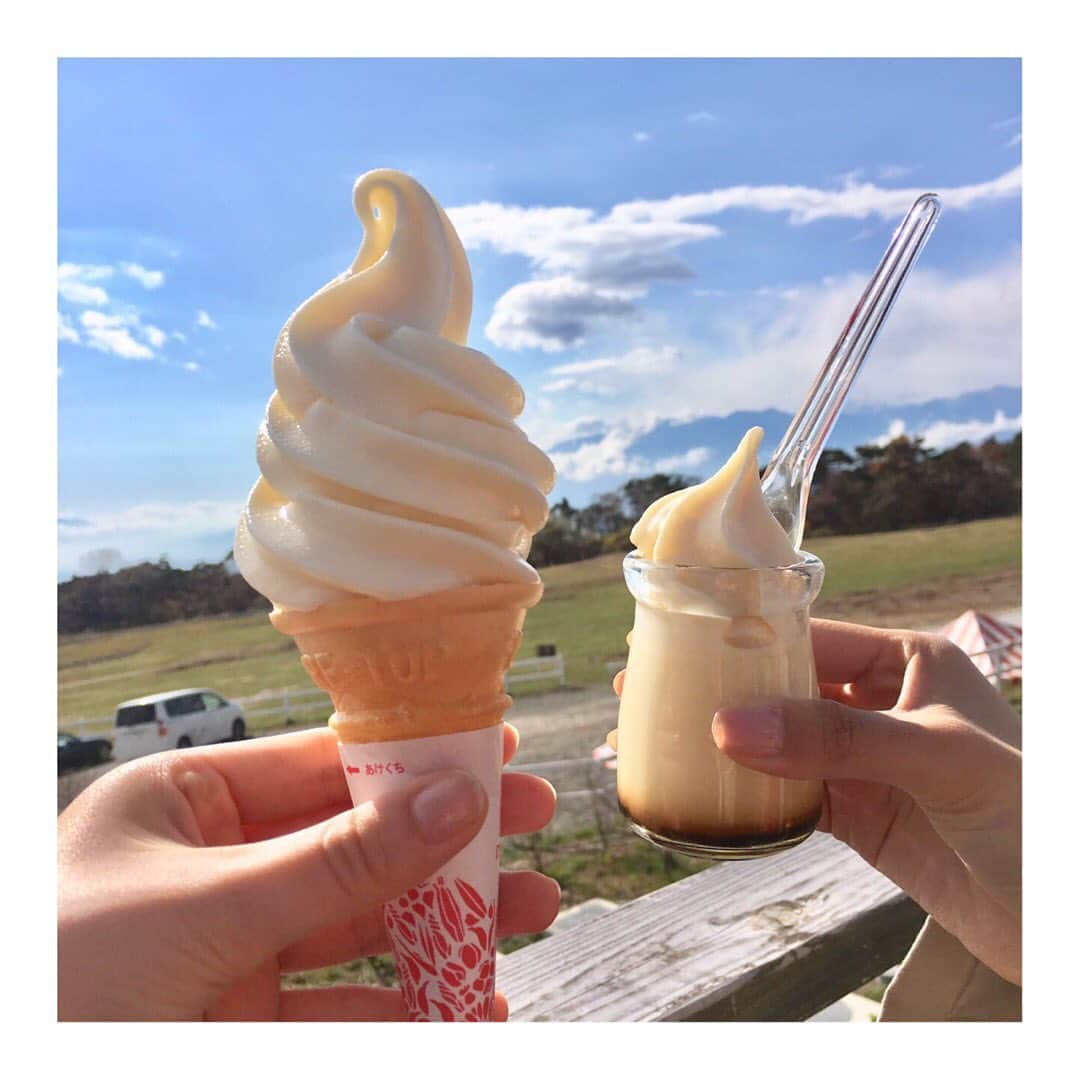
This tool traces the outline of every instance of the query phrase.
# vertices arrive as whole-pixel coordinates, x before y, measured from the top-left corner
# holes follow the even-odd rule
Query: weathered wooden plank
[[[681,1013],[667,1014],[665,1020],[715,1021],[730,1020],[805,1020],[899,962],[907,951],[927,915],[909,898],[902,893],[866,912],[854,916],[832,932],[815,937],[806,947],[796,948],[781,959],[755,969],[740,982],[719,987],[716,993],[708,994]]]
[[[723,864],[647,895],[593,921],[515,952],[499,964],[499,987],[510,1000],[512,1021],[740,1019],[804,1019],[900,960],[924,916],[904,894],[847,847],[823,834],[789,852],[761,860]]]

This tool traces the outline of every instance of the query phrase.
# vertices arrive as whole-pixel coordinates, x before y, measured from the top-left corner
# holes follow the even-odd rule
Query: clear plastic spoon
[[[818,374],[808,394],[762,476],[762,490],[770,510],[784,528],[796,549],[801,545],[812,478],[821,453],[832,430],[849,389],[939,217],[942,203],[935,193],[925,193],[916,200],[895,233],[880,262]]]

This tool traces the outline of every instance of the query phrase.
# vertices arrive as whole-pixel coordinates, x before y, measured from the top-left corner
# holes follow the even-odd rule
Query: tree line
[[[1001,442],[991,439],[977,445],[964,442],[942,451],[929,450],[920,438],[898,437],[884,446],[872,445],[858,447],[853,455],[833,450],[823,452],[814,478],[808,510],[808,536],[894,531],[906,528],[951,524],[1019,513],[1021,509],[1021,474],[1022,436],[1018,433],[1011,441]]]
[[[927,448],[921,438],[898,437],[884,445],[873,444],[857,447],[853,454],[840,450],[825,450],[816,470],[808,508],[806,537],[892,531],[1010,515],[1020,512],[1022,436],[1018,434],[1009,442],[986,441],[979,445],[964,442],[940,452]],[[608,552],[630,550],[629,531],[650,503],[661,496],[700,481],[698,477],[661,473],[633,480],[578,509],[564,499],[552,506],[548,522],[535,538],[529,560],[538,567],[579,560]]]
[[[1007,442],[962,443],[943,451],[929,450],[919,438],[898,437],[887,444],[860,446],[852,454],[837,450],[824,451],[816,472],[808,508],[807,537],[889,531],[1016,514],[1021,509],[1021,435]],[[228,555],[221,563],[199,563],[189,570],[172,567],[166,559],[73,578],[59,585],[58,622],[60,633],[115,629],[203,616],[269,609],[269,603],[237,574]],[[565,498],[552,505],[548,522],[534,539],[529,560],[538,567],[580,560],[608,552],[630,550],[629,530],[649,505],[663,495],[698,482],[699,478],[674,472],[633,479],[578,509]]]
[[[110,630],[210,615],[233,614],[260,608],[269,611],[270,604],[234,570],[228,557],[220,563],[198,563],[189,570],[173,567],[164,556],[156,562],[145,562],[113,571],[75,577],[60,584],[58,591],[58,628],[60,633],[76,633],[86,630]]]

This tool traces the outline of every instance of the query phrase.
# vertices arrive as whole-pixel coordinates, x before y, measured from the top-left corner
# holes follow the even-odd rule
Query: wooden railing
[[[512,1004],[512,1021],[804,1020],[901,961],[925,916],[911,900],[846,846],[823,834],[790,851],[764,859],[719,865],[654,892],[579,926],[514,952],[499,963],[498,984]]]

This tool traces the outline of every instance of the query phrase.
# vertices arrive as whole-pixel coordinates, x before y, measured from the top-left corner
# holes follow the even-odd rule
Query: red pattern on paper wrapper
[[[498,878],[498,835],[502,742],[502,724],[487,729],[392,743],[360,744],[347,742],[339,746],[353,804],[372,799],[425,773],[452,766],[470,771],[488,791],[488,816],[474,840],[433,877],[384,906],[385,922],[409,1019],[419,1022],[490,1021],[494,998],[495,931]],[[377,758],[403,762],[403,771],[368,769]]]
[[[494,998],[495,904],[490,902],[480,914],[469,910],[459,898],[467,891],[479,898],[479,893],[462,878],[448,879],[439,874],[428,886],[410,890],[383,908],[388,934],[398,962],[398,974],[410,1019],[424,1021],[489,1021]],[[419,933],[414,931],[414,919],[419,923]]]

